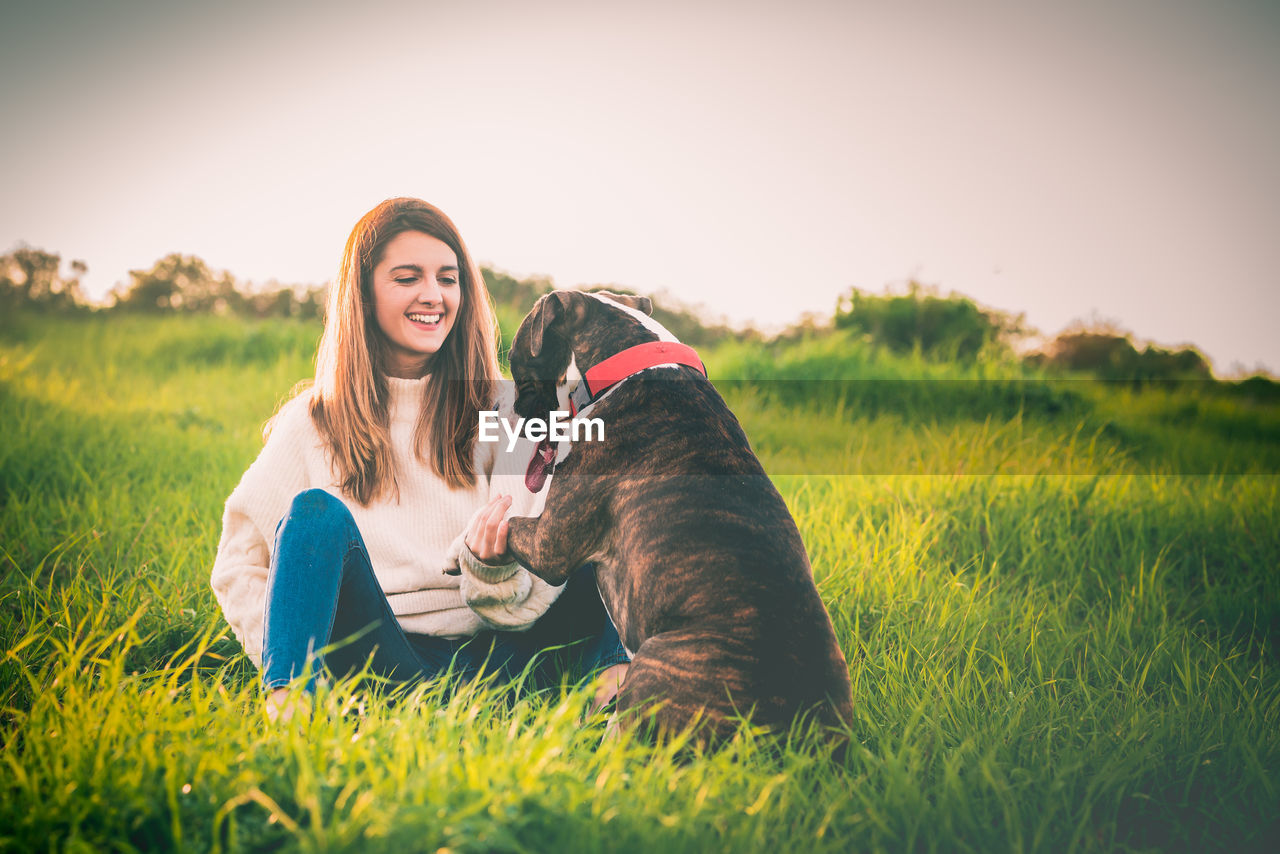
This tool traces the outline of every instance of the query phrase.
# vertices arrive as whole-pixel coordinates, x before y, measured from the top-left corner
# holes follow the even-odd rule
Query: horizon
[[[810,0],[786,10],[764,2],[619,10],[566,1],[535,11],[497,0],[466,9],[384,3],[355,15],[335,3],[186,7],[136,0],[113,6],[59,0],[6,6],[0,31],[0,101],[19,128],[4,144],[0,252],[22,243],[88,263],[84,290],[94,299],[171,252],[195,256],[243,281],[320,285],[332,279],[347,233],[358,217],[384,197],[416,194],[453,217],[478,262],[521,279],[547,275],[561,288],[611,284],[649,294],[667,292],[711,318],[775,331],[810,312],[829,317],[850,286],[874,293],[914,280],[1026,319],[1049,339],[1076,320],[1103,319],[1161,347],[1196,346],[1223,376],[1280,369],[1279,288],[1280,168],[1270,149],[1280,124],[1269,94],[1280,87],[1280,15],[1263,3],[1088,3],[1059,9],[998,1],[958,10],[934,1],[887,9]]]
[[[756,333],[773,338],[816,320],[823,326],[833,328],[838,306],[834,304],[829,312],[806,312],[783,324],[765,325],[750,319],[740,322],[711,313],[705,305],[683,302],[664,292],[650,292],[640,289],[633,292],[652,298],[656,307],[690,315],[703,327],[726,326],[733,334]],[[1020,358],[1042,350],[1058,336],[1081,331],[1127,337],[1137,348],[1149,345],[1168,350],[1190,348],[1209,358],[1195,342],[1168,344],[1145,337],[1138,331],[1118,326],[1113,320],[1096,315],[1080,319],[1053,333],[1031,328],[1008,339],[1011,350]],[[870,296],[898,296],[910,293],[912,284],[918,286],[920,295],[967,299],[982,310],[1015,320],[1020,316],[1019,312],[985,304],[966,294],[910,280],[902,287],[887,285],[878,291],[859,289]],[[231,271],[208,265],[212,275],[230,274],[237,290],[244,294],[270,293],[283,288],[299,294],[315,288],[327,292],[333,281],[315,283],[241,280]],[[1216,380],[1231,381],[1259,375],[1280,382],[1280,375],[1261,367],[1229,374],[1216,368],[1213,375]],[[97,299],[88,299],[85,305],[92,310],[109,310],[115,307],[119,292],[114,290]],[[528,277],[514,277],[523,284],[536,285],[550,278],[536,274]],[[479,262],[482,270],[500,276],[513,274],[486,262]],[[611,287],[606,283],[584,283],[567,288],[571,290]],[[68,265],[68,259],[61,258],[62,267]],[[555,288],[566,287],[550,281]],[[194,313],[212,313],[206,310]]]

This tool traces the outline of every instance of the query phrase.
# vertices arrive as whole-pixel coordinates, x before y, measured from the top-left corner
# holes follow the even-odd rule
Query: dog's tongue
[[[556,456],[556,449],[548,437],[542,440],[538,445],[526,471],[525,484],[531,493],[538,493],[544,486],[548,476],[554,468]]]

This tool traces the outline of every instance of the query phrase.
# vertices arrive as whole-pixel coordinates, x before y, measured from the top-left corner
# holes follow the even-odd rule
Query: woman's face
[[[455,253],[445,242],[421,232],[406,230],[392,239],[383,248],[382,258],[373,269],[372,285],[376,319],[392,350],[388,371],[395,377],[416,378],[425,375],[431,357],[444,343],[455,321],[462,299],[458,263]]]

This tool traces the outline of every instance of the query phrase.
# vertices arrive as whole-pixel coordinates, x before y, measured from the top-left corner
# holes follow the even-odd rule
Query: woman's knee
[[[298,493],[292,501],[286,518],[328,521],[332,523],[346,523],[352,520],[350,511],[340,499],[323,489],[313,488]]]
[[[358,534],[354,520],[348,508],[340,499],[321,489],[309,489],[299,493],[293,498],[288,511],[277,526],[276,537],[276,552],[284,541],[309,543],[311,547],[338,549],[343,543],[353,540]]]

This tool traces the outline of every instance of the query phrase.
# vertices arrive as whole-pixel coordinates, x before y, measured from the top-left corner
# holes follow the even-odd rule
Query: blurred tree
[[[321,319],[325,316],[328,286],[309,286],[304,289],[297,302],[297,313],[300,318],[307,319]]]
[[[723,321],[707,321],[701,307],[686,304],[663,290],[653,296],[653,316],[683,342],[695,346],[706,346],[729,337],[757,340],[762,337],[755,329],[735,330]],[[537,299],[555,288],[553,281],[547,277],[541,276],[519,279],[505,273],[483,266],[482,272],[486,285],[495,304],[521,316],[530,311]],[[589,291],[607,290],[617,293],[636,294],[634,290],[611,284],[582,286],[580,290]]]
[[[523,312],[527,312],[540,296],[552,290],[554,286],[550,278],[539,276],[523,280],[514,278],[508,274],[483,266],[481,272],[490,295],[496,304],[509,306]]]
[[[227,272],[215,275],[201,258],[172,253],[157,261],[150,270],[130,270],[131,285],[117,297],[117,306],[125,309],[152,312],[180,311],[185,312],[213,312],[224,313],[240,305],[242,298],[237,291],[234,278]]]
[[[1239,395],[1247,399],[1255,405],[1280,403],[1280,383],[1271,377],[1259,373],[1248,377],[1232,386]]]
[[[70,277],[61,274],[61,255],[20,244],[15,250],[0,256],[0,304],[8,309],[24,307],[56,311],[74,310],[86,306],[79,279],[88,271],[84,261],[76,260],[70,263]]]
[[[941,359],[973,359],[986,348],[993,346],[1007,346],[1008,340],[1023,331],[1022,317],[982,308],[966,297],[954,293],[944,298],[912,280],[906,295],[871,295],[854,287],[838,300],[834,322],[837,328],[849,328],[866,335],[871,341],[895,352],[903,353],[917,350],[929,357]]]
[[[652,317],[683,343],[697,347],[708,346],[729,338],[736,338],[740,340],[762,340],[763,336],[754,328],[734,329],[723,318],[716,320],[707,320],[705,306],[687,304],[666,290],[661,290],[651,296]],[[622,294],[639,295],[635,290],[616,285],[586,285],[581,289],[588,292],[605,291]]]
[[[1131,334],[1109,324],[1097,328],[1082,324],[1074,324],[1055,338],[1042,352],[1031,354],[1027,359],[1033,364],[1063,370],[1086,372],[1103,379],[1131,381],[1137,383],[1171,380],[1206,380],[1212,378],[1210,363],[1194,346],[1171,350],[1148,344],[1141,351],[1134,345]]]
[[[327,286],[284,285],[273,279],[262,286],[242,285],[235,291],[238,301],[233,307],[237,312],[258,317],[295,317],[303,319],[317,319],[323,317]]]

